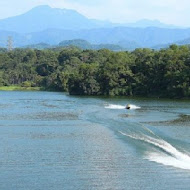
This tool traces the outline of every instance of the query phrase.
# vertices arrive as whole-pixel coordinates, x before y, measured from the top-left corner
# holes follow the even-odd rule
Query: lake
[[[63,93],[53,92],[22,92],[16,91],[10,92],[4,91],[0,91],[0,189],[5,190],[37,190],[41,189],[48,190],[130,190],[177,190],[190,189],[190,101],[162,100],[157,99],[86,97],[70,96]],[[127,104],[133,104],[134,109],[128,110],[124,109]]]

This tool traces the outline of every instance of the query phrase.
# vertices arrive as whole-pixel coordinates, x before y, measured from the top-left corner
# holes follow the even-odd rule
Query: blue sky
[[[27,11],[36,6],[41,5],[48,5],[52,7],[74,9],[86,16],[90,18],[94,18],[104,20],[109,20],[113,22],[131,22],[142,19],[150,19],[152,20],[157,19],[164,23],[177,25],[182,26],[190,26],[190,0],[5,0],[0,0],[0,19],[21,14]]]

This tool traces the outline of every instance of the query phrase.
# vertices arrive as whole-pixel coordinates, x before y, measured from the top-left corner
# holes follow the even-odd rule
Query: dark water
[[[190,102],[186,101],[174,101],[142,99],[131,99],[117,98],[113,99],[101,98],[74,97],[65,95],[61,93],[45,92],[6,92],[0,91],[0,189],[3,190],[62,190],[78,189],[85,190],[134,190],[166,190],[177,190],[190,189]],[[126,110],[122,108],[129,103],[141,107],[140,109]]]

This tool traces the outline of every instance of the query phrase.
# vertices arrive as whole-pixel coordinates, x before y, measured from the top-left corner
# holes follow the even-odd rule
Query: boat
[[[131,109],[131,105],[129,103],[127,106],[126,104],[126,109]]]

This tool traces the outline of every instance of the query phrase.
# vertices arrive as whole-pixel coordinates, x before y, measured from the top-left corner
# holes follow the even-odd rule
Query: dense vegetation
[[[42,50],[18,49],[8,52],[0,51],[0,86],[18,85],[25,87],[42,87],[48,90],[68,91],[70,94],[85,95],[103,95],[146,96],[169,97],[174,97],[178,98],[185,97],[190,97],[190,49],[186,46],[181,46],[171,45],[170,48],[157,51],[149,49],[137,49],[131,52],[124,51],[122,52],[114,52],[106,49],[98,50],[81,50],[77,48],[67,48],[56,50]]]

